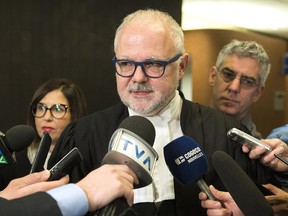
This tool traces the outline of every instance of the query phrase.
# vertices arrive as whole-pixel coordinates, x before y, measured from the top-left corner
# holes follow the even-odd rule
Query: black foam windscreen
[[[212,160],[214,167],[221,179],[227,190],[231,195],[238,206],[244,214],[246,216],[253,216],[257,215],[266,216],[270,216],[274,215],[273,210],[260,191],[257,187],[249,177],[235,161],[226,153],[222,151],[215,151],[212,156]]]
[[[155,129],[153,125],[149,120],[144,117],[140,116],[131,116],[123,120],[119,126],[119,128],[122,128],[130,131],[137,135],[146,141],[149,145],[153,146],[153,145],[155,138]]]
[[[35,137],[35,131],[31,126],[25,125],[16,125],[8,130],[5,135],[6,139],[9,142],[5,144],[10,146],[6,146],[11,152],[15,151],[17,152],[23,150],[31,144]]]

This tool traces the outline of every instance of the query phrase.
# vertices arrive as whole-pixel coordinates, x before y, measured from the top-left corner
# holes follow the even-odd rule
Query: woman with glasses
[[[5,188],[12,179],[21,177],[25,175],[29,174],[33,160],[34,160],[42,136],[46,131],[51,136],[51,144],[47,158],[48,159],[58,139],[62,132],[69,123],[87,114],[87,106],[85,97],[81,89],[74,83],[66,79],[56,78],[47,81],[38,87],[33,96],[28,115],[28,125],[31,125],[35,130],[37,134],[36,138],[27,149],[21,152],[17,152],[15,156],[16,158],[17,164],[2,169],[0,175],[0,189]]]

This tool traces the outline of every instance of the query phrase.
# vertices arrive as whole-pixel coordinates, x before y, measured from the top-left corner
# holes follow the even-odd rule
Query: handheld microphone
[[[257,215],[266,216],[270,216],[274,215],[272,207],[269,204],[258,188],[248,176],[240,167],[227,153],[220,151],[215,151],[212,156],[212,162],[217,172],[226,188],[233,198],[234,200],[245,216],[253,216]]]
[[[146,186],[152,182],[152,178],[151,176],[153,172],[155,163],[158,158],[158,154],[152,147],[155,137],[155,129],[153,125],[149,120],[144,117],[140,116],[130,116],[122,121],[119,127],[113,134],[110,140],[109,145],[109,150],[103,159],[102,164],[125,164],[134,171],[139,180],[139,184],[134,186],[134,188],[138,188]],[[111,203],[100,210],[96,215],[119,215],[124,212],[130,207],[124,198],[118,198]]]
[[[30,173],[39,172],[43,170],[44,168],[44,164],[46,160],[48,152],[49,152],[50,147],[52,139],[51,138],[48,132],[46,132],[42,135],[37,152],[32,164],[30,171]]]
[[[144,117],[140,116],[130,116],[122,121],[119,127],[113,134],[110,140],[109,145],[109,151],[103,159],[102,164],[125,164],[134,171],[139,180],[139,184],[134,187],[138,188],[146,186],[152,182],[152,178],[151,176],[154,169],[155,162],[158,158],[157,152],[152,148],[155,138],[155,129],[153,125],[149,120]]]
[[[35,131],[31,126],[25,125],[18,125],[9,129],[5,134],[1,132],[0,133],[0,168],[11,165],[16,163],[16,160],[13,158],[12,153],[14,152],[18,152],[23,150],[31,144],[35,137]]]
[[[164,148],[164,153],[165,161],[170,171],[177,181],[183,184],[189,184],[196,181],[197,186],[204,192],[206,193],[210,200],[215,200],[214,196],[211,192],[207,184],[202,178],[208,171],[208,161],[206,156],[196,141],[189,137],[184,135],[174,140],[167,144]]]

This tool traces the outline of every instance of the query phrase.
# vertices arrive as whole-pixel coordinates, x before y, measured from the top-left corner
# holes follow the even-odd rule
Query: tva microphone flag
[[[212,162],[214,167],[226,188],[233,198],[235,202],[241,210],[245,216],[254,216],[258,215],[265,216],[274,216],[273,210],[269,203],[266,200],[262,193],[249,177],[235,161],[226,153],[222,151],[215,151],[212,156]]]
[[[147,118],[138,115],[128,117],[122,121],[119,127],[113,134],[110,140],[109,145],[108,153],[104,157],[101,164],[126,164],[136,175],[140,183],[134,186],[134,188],[140,188],[152,183],[152,178],[151,176],[153,172],[156,160],[158,159],[158,155],[156,151],[152,148],[155,138],[155,129],[153,125]],[[116,199],[109,204],[98,211],[95,216],[106,216],[133,215],[137,215],[129,206],[125,198],[121,197]]]
[[[109,150],[103,159],[102,164],[125,164],[133,170],[137,176],[140,183],[134,187],[138,188],[146,186],[152,182],[152,178],[151,176],[153,172],[156,160],[158,159],[158,155],[156,151],[152,148],[155,138],[155,129],[153,125],[147,118],[140,116],[135,115],[128,117],[122,121],[119,127],[113,134],[110,140],[109,146]]]
[[[167,144],[164,148],[164,155],[166,163],[170,171],[177,181],[183,184],[187,184],[195,182],[202,191],[206,193],[210,200],[215,200],[214,196],[209,189],[208,185],[206,183],[202,178],[208,171],[208,161],[206,156],[196,141],[189,137],[184,135],[174,140]]]

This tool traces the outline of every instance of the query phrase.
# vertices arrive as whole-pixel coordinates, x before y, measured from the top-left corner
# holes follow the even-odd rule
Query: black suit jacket
[[[43,216],[60,216],[62,215],[56,201],[50,195],[45,192],[40,192],[21,198],[10,200],[5,200],[7,199],[0,198],[0,215],[15,216],[38,216],[36,215]]]
[[[219,189],[226,190],[212,165],[211,159],[213,152],[220,150],[229,154],[243,169],[251,178],[260,183],[268,183],[270,177],[267,168],[262,166],[257,160],[250,160],[247,154],[242,153],[241,146],[228,139],[226,134],[229,129],[240,126],[233,118],[217,110],[183,99],[183,104],[180,119],[181,128],[184,134],[194,139],[202,148],[208,157],[209,167],[208,173],[203,177],[207,184],[212,184]],[[119,125],[128,115],[128,108],[121,103],[104,110],[96,112],[77,121],[71,124],[64,130],[53,151],[49,161],[48,166],[52,166],[58,161],[74,147],[78,147],[84,159],[69,175],[72,182],[77,182],[85,176],[92,170],[101,166],[101,162],[108,150],[109,141],[114,131],[118,129]],[[206,211],[202,209],[198,195],[200,191],[196,184],[182,185],[174,180],[175,202],[164,203],[162,211],[157,215],[174,216],[174,215],[181,216],[206,215]],[[148,216],[153,214],[147,213],[148,208],[145,203],[144,207],[137,204],[139,215]]]

